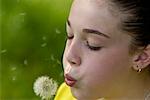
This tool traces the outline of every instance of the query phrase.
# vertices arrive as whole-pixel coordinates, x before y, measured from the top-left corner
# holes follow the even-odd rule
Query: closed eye
[[[67,39],[71,40],[72,38],[73,40],[74,36],[68,36],[67,34]]]
[[[88,41],[86,41],[86,43],[87,47],[91,50],[96,51],[100,50],[102,47],[100,46],[94,46],[90,45]]]

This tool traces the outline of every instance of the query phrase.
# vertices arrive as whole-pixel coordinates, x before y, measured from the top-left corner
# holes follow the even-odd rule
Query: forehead
[[[103,32],[104,33],[113,33],[117,30],[119,30],[119,24],[120,20],[119,16],[113,16],[116,14],[112,14],[111,9],[110,11],[110,6],[107,1],[108,0],[74,0],[70,13],[69,19],[72,25],[75,30],[78,30],[82,28],[90,28],[99,30]],[[115,13],[114,11],[113,13]]]

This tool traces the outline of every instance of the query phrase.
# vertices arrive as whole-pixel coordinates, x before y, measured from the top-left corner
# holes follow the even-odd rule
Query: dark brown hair
[[[113,4],[119,8],[119,11],[125,15],[123,19],[122,21],[121,19],[121,28],[125,31],[131,33],[130,35],[133,37],[132,45],[133,43],[134,47],[146,47],[149,43],[150,45],[150,4],[148,0],[111,0]]]

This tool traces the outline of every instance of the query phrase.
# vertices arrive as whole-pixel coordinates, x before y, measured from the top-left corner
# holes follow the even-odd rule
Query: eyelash
[[[88,41],[86,41],[86,45],[88,48],[89,49],[93,51],[97,51],[101,49],[103,47],[99,47],[91,46]],[[67,34],[67,39],[70,40],[74,38],[74,36],[68,36]]]
[[[96,51],[100,50],[102,47],[91,46],[87,40],[86,43],[87,47],[91,50]]]
[[[67,34],[67,39],[69,40],[73,39],[74,36],[68,36]]]

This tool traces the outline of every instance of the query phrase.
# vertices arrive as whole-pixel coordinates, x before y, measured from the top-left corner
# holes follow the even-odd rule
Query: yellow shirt
[[[54,100],[78,100],[73,97],[69,86],[66,85],[66,83],[62,83],[62,84],[59,88],[55,97]],[[103,98],[99,99],[97,100],[107,100]]]
[[[66,83],[62,83],[62,84],[58,90],[54,100],[78,100],[73,97],[69,86],[66,85]]]

